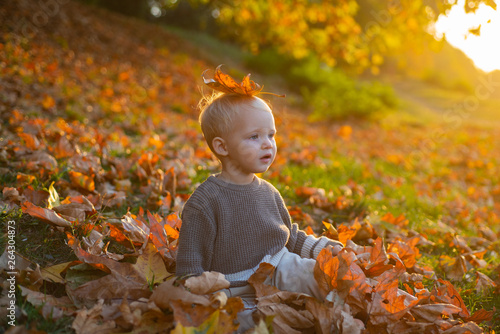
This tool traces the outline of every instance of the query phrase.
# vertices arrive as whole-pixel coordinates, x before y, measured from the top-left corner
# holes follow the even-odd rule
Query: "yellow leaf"
[[[141,256],[139,256],[135,265],[133,266],[144,275],[149,283],[156,283],[163,282],[164,279],[169,276],[162,258],[157,249],[152,243],[148,243]]]
[[[54,185],[54,182],[52,182],[49,188],[48,208],[49,209],[51,209],[60,205],[61,205],[59,196],[53,185]]]
[[[68,262],[62,263],[41,269],[41,275],[45,281],[46,280],[51,281],[57,283],[65,283],[64,279],[61,275],[61,273],[74,263],[76,262],[74,261],[70,261],[72,262]]]
[[[192,334],[201,333],[210,334],[214,334],[218,333],[218,327],[220,310],[217,310],[209,316],[200,326],[196,327],[185,327],[179,322],[175,328],[172,332],[174,334]]]

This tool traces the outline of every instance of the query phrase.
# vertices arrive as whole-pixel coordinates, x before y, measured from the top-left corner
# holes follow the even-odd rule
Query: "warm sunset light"
[[[487,72],[500,69],[500,50],[499,46],[500,38],[500,11],[492,9],[491,7],[481,4],[475,13],[465,13],[464,8],[464,1],[459,1],[459,3],[452,8],[447,16],[441,15],[435,25],[437,38],[444,36],[451,45],[460,49],[471,59],[477,67]],[[480,36],[469,33],[469,29],[474,29],[480,26]]]
[[[500,333],[500,33],[500,12],[478,4],[500,5],[500,0],[209,0],[148,0],[126,1],[92,0],[0,1],[0,280],[0,334],[22,332],[51,333],[263,333]],[[477,12],[466,16],[464,6]]]

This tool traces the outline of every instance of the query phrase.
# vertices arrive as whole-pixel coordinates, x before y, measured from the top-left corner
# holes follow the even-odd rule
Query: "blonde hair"
[[[199,120],[204,137],[212,152],[215,154],[212,144],[213,138],[229,133],[233,126],[234,119],[240,112],[258,108],[257,104],[263,104],[271,110],[270,106],[266,101],[254,96],[247,96],[238,94],[214,93],[215,94],[203,96],[198,105],[200,112]]]

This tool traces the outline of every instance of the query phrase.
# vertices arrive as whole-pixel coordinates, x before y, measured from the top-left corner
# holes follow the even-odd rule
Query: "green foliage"
[[[397,98],[391,86],[376,81],[372,82],[363,82],[358,79],[351,77],[338,68],[332,68],[322,62],[314,55],[301,60],[297,60],[281,55],[275,49],[267,49],[256,55],[246,58],[246,63],[251,69],[267,75],[280,74],[291,91],[301,94],[307,107],[312,109],[312,120],[330,120],[354,117],[368,118],[383,111],[397,108]]]
[[[339,119],[349,117],[355,117],[368,118],[376,114],[386,110],[393,109],[397,106],[397,100],[392,87],[383,84],[379,82],[364,82],[358,81],[348,76],[340,70],[327,67],[322,65],[315,58],[309,58],[308,60],[292,68],[290,72],[290,77],[293,85],[300,87],[300,90],[306,101],[313,109],[312,120]]]
[[[268,48],[263,50],[258,54],[245,57],[245,63],[249,68],[254,69],[263,74],[269,75],[270,74],[279,74],[285,76],[289,73],[290,69],[293,65],[294,61],[278,53],[274,48]]]

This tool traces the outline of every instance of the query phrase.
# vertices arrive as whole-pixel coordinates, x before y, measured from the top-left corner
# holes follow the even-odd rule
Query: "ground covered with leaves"
[[[71,2],[59,5],[44,25],[34,25],[34,10],[28,0],[5,3],[0,16],[8,18],[0,34],[0,111],[1,115],[0,170],[2,237],[0,313],[3,329],[14,333],[22,324],[25,331],[36,333],[156,333],[233,332],[237,327],[236,316],[243,306],[239,298],[229,298],[217,291],[228,286],[223,276],[213,272],[184,280],[174,280],[175,257],[180,226],[179,210],[200,181],[219,168],[204,142],[197,122],[196,104],[200,97],[201,72],[215,66],[197,58],[198,49],[157,27]],[[429,124],[401,120],[397,122],[310,124],[303,114],[274,99],[278,131],[278,156],[270,171],[263,176],[280,188],[293,219],[309,233],[324,234],[345,244],[344,250],[336,257],[323,250],[318,258],[314,276],[325,295],[335,289],[332,302],[322,302],[306,295],[277,290],[263,283],[274,268],[263,265],[250,281],[257,291],[256,333],[299,333],[482,333],[500,329],[499,305],[500,141],[497,125],[471,125],[444,118]],[[10,327],[11,276],[15,272],[16,327]]]

